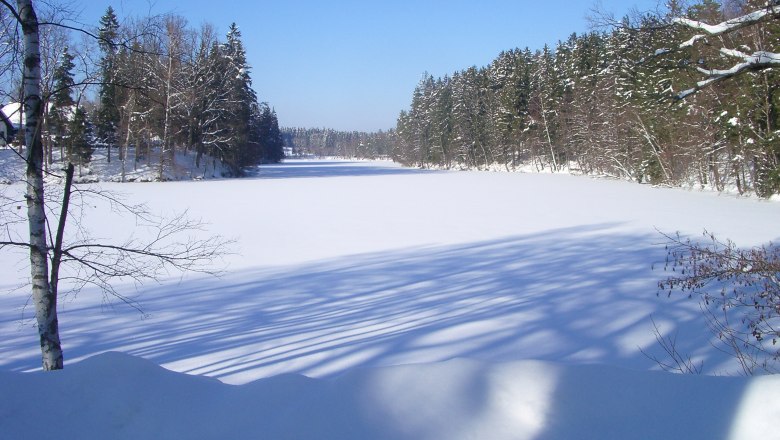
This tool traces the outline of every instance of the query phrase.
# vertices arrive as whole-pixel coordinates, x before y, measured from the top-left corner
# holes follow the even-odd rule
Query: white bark
[[[62,369],[63,359],[58,329],[56,292],[51,289],[48,275],[48,249],[44,200],[43,163],[43,146],[41,141],[40,118],[42,111],[42,102],[40,94],[40,52],[38,28],[38,21],[31,0],[17,0],[17,8],[24,36],[24,71],[23,78],[25,125],[24,130],[27,149],[27,200],[30,237],[29,243],[31,267],[32,293],[42,353],[42,365],[44,370]]]
[[[541,109],[541,116],[543,121],[546,138],[550,150],[553,167],[553,172],[558,171],[559,167],[557,161],[551,136],[549,128],[548,117],[547,119],[545,104],[544,106],[545,97],[540,97]]]

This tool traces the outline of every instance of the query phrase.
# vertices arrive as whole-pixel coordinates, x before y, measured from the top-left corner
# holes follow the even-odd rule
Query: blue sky
[[[540,48],[546,43],[552,45],[574,32],[581,33],[589,30],[586,17],[595,4],[594,0],[471,0],[415,0],[378,1],[334,0],[324,2],[301,0],[251,1],[177,0],[80,0],[81,20],[94,25],[110,3],[121,17],[174,12],[185,17],[194,28],[205,22],[213,23],[223,35],[232,21],[239,25],[252,69],[253,85],[260,98],[275,108],[282,126],[313,127],[369,131],[392,128],[400,111],[409,106],[413,89],[425,71],[437,77],[475,65],[487,65],[500,51],[516,47]],[[654,8],[657,0],[601,0],[601,8],[621,16],[634,7],[645,10]]]

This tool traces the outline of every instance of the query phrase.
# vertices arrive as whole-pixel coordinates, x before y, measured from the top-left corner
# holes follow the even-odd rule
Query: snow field
[[[584,431],[596,438],[763,438],[771,432],[754,420],[780,412],[780,407],[765,404],[779,384],[773,377],[755,379],[669,376],[639,351],[662,355],[652,335],[651,315],[665,334],[679,334],[679,350],[704,363],[706,373],[733,371],[734,363],[712,345],[694,299],[655,297],[665,252],[661,232],[699,237],[704,228],[745,247],[776,240],[780,203],[564,175],[417,171],[382,162],[304,161],[261,168],[258,178],[193,182],[105,184],[101,187],[125,192],[129,201],[145,201],[153,212],[171,213],[184,210],[208,223],[210,232],[236,239],[235,253],[225,257],[226,273],[220,278],[173,274],[160,285],[120,285],[121,292],[134,296],[148,317],[88,290],[62,301],[60,319],[67,365],[60,377],[17,373],[38,369],[39,357],[31,310],[24,289],[0,295],[0,371],[0,388],[14,397],[0,412],[0,427],[14,418],[11,433],[31,429],[22,392],[46,385],[84,391],[54,425],[84,433],[78,422],[96,425],[93,438],[148,438],[167,429],[197,438],[214,438],[197,420],[206,412],[218,431],[249,439],[248,430],[270,433],[268,438],[581,438]],[[119,239],[131,229],[131,221],[105,216],[103,209],[91,207],[84,220],[94,236]],[[2,260],[4,286],[13,287],[25,281],[24,255],[4,254]],[[174,371],[216,378],[237,388],[206,379],[169,373],[141,360],[114,354],[93,357],[111,350],[143,358]],[[121,400],[109,404],[99,390],[114,386]],[[138,378],[132,387],[109,377]],[[45,438],[47,426],[36,426],[34,438]],[[253,409],[236,410],[250,399]]]

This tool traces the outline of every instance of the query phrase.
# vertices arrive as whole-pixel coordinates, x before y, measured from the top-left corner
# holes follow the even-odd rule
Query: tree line
[[[601,174],[656,184],[679,185],[696,184],[722,190],[729,188],[766,196],[780,192],[780,78],[776,69],[780,38],[777,2],[746,0],[725,4],[712,0],[703,0],[687,5],[672,0],[664,13],[645,14],[610,22],[611,26],[559,41],[554,49],[546,45],[542,50],[514,49],[502,52],[487,67],[472,67],[437,79],[426,73],[414,91],[410,109],[401,113],[397,122],[398,143],[393,158],[408,165],[420,166],[484,168],[497,165],[511,169],[524,165],[543,170]]]
[[[194,30],[181,16],[169,15],[120,20],[110,5],[94,29],[69,30],[60,8],[44,10],[41,22],[56,24],[41,27],[41,87],[43,101],[42,127],[45,163],[47,167],[58,161],[67,161],[79,165],[88,165],[96,148],[104,149],[107,162],[120,161],[123,179],[125,171],[143,164],[157,167],[159,179],[163,180],[165,171],[172,167],[177,153],[194,154],[197,168],[216,170],[216,160],[226,165],[230,175],[241,175],[246,167],[265,162],[279,162],[283,156],[281,133],[275,111],[259,100],[253,87],[239,26],[232,24],[223,39],[219,37],[213,26],[205,24]],[[20,59],[13,56],[18,50],[4,57],[4,78],[11,84],[19,84]],[[19,35],[14,31],[13,17],[3,14],[5,36],[18,45]],[[7,100],[20,102],[18,86],[3,91]],[[79,42],[75,37],[79,33],[91,36]]]
[[[285,145],[295,156],[316,156],[321,157],[332,156],[358,158],[389,158],[397,142],[394,130],[373,132],[347,131],[341,131],[323,128],[282,128],[282,135]]]

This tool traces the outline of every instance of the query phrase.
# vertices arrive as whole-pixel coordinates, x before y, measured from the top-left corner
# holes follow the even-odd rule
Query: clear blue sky
[[[213,23],[223,36],[232,21],[239,25],[252,69],[253,85],[260,98],[275,108],[282,126],[313,127],[369,131],[392,128],[400,111],[410,106],[412,91],[425,71],[437,77],[475,65],[487,65],[502,50],[527,46],[534,50],[567,38],[573,32],[581,33],[588,30],[587,16],[596,0],[398,0],[392,1],[346,0],[315,1],[307,0],[248,1],[180,0],[76,0],[75,4],[83,8],[82,21],[95,25],[110,3],[120,17],[173,12],[184,16],[194,28],[205,22]],[[643,10],[654,9],[658,0],[601,0],[601,8],[621,16],[634,7]]]

